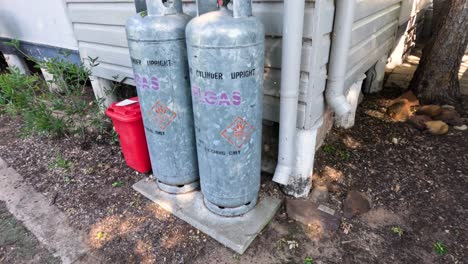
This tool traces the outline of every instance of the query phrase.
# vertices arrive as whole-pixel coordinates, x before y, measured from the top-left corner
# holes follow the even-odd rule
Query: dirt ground
[[[405,123],[390,122],[384,115],[388,101],[402,94],[400,87],[389,87],[378,95],[367,95],[356,113],[356,124],[351,130],[334,129],[316,155],[314,181],[327,180],[334,183],[327,206],[340,211],[347,192],[351,190],[362,191],[371,200],[372,211],[349,220],[343,219],[339,231],[330,231],[318,226],[305,226],[288,218],[284,205],[273,220],[259,235],[244,255],[240,256],[152,203],[131,188],[132,184],[148,176],[136,173],[126,166],[118,146],[108,137],[51,139],[39,136],[25,137],[21,135],[21,121],[0,114],[0,156],[19,172],[29,184],[42,193],[69,216],[72,226],[88,234],[89,245],[107,263],[304,263],[468,263],[468,207],[468,132],[451,129],[447,135],[435,136],[417,130]],[[9,245],[2,230],[0,237],[0,263],[23,263],[39,257],[40,263],[56,262],[36,241],[25,231],[19,231],[25,240],[13,240],[14,248]],[[262,178],[262,194],[286,198],[271,180],[271,175],[264,174]],[[0,204],[0,229],[12,221],[19,226]],[[441,256],[435,252],[434,244],[438,242],[446,246],[447,252]],[[391,230],[395,226],[404,232],[400,236]],[[468,118],[468,107],[461,114]],[[464,97],[464,106],[468,106],[468,97]],[[18,254],[26,258],[17,258]]]
[[[50,139],[37,136],[21,137],[20,121],[0,116],[0,155],[30,183],[68,215],[73,226],[87,233],[91,247],[109,263],[304,263],[307,257],[312,257],[315,263],[467,263],[467,234],[468,140],[468,132],[452,130],[445,136],[434,136],[419,131],[404,123],[392,123],[384,117],[386,101],[400,94],[399,89],[388,89],[379,95],[368,96],[358,110],[355,127],[348,130],[334,129],[316,156],[315,179],[331,177],[336,185],[327,205],[340,211],[347,190],[363,191],[372,201],[372,210],[368,213],[343,222],[340,231],[330,231],[297,223],[286,216],[284,206],[273,220],[262,232],[243,256],[238,255],[155,205],[131,189],[131,185],[147,175],[138,174],[126,167],[117,145],[109,144],[110,139],[104,138],[83,140],[75,138]],[[284,197],[269,175],[263,175],[263,193]],[[434,245],[437,241],[446,245],[447,253],[443,255],[435,254]],[[397,225],[405,232],[400,236],[390,230]],[[297,247],[291,249],[289,241],[297,242]],[[466,108],[462,116],[468,117]],[[463,99],[468,106],[468,97]]]
[[[59,259],[53,257],[40,243],[22,224],[9,213],[4,202],[0,202],[0,263],[19,263],[42,264],[51,264],[60,263]]]

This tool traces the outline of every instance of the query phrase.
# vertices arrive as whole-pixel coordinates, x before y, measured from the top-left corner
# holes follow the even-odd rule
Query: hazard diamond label
[[[153,107],[149,110],[149,115],[157,127],[159,131],[163,132],[164,131],[169,127],[175,118],[176,118],[177,114],[166,106],[166,105],[158,100]]]
[[[250,137],[254,130],[254,127],[241,117],[239,115],[228,127],[221,132],[221,135],[226,139],[227,139],[230,144],[236,146],[237,148],[241,148],[250,138]]]

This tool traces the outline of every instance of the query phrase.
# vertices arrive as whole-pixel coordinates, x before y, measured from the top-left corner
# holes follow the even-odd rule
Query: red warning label
[[[149,110],[149,115],[157,127],[159,131],[165,131],[171,124],[176,117],[177,115],[175,112],[170,109],[163,103],[158,100],[153,107]]]
[[[241,117],[239,115],[228,127],[221,132],[221,134],[224,138],[228,140],[230,144],[236,146],[237,148],[241,148],[250,138],[250,137],[254,130],[254,127]]]

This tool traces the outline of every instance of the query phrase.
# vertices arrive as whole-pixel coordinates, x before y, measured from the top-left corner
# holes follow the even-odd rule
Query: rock
[[[348,135],[347,135],[343,138],[343,142],[346,147],[354,150],[357,149],[359,149],[361,147],[361,143],[359,141]]]
[[[322,177],[329,182],[341,182],[344,178],[344,176],[343,172],[334,168],[326,165],[322,172]]]
[[[452,126],[459,126],[463,125],[464,121],[463,120],[459,114],[455,109],[447,108],[443,108],[440,114],[436,115],[433,119],[442,121]]]
[[[293,219],[302,223],[305,225],[314,224],[314,225],[318,224],[326,229],[331,230],[338,230],[340,226],[340,222],[341,216],[338,212],[326,206],[317,204],[309,200],[287,199],[286,202],[286,207],[287,213],[289,218]]]
[[[343,206],[344,216],[347,218],[351,218],[357,215],[365,213],[369,211],[371,207],[370,208],[370,203],[369,201],[363,193],[355,191],[349,191],[344,202],[344,208]]]
[[[464,131],[468,129],[468,126],[467,125],[464,125],[460,126],[454,126],[454,129],[462,131]]]
[[[343,191],[343,188],[338,184],[333,183],[329,183],[327,186],[328,191],[331,193],[339,193]]]
[[[326,202],[328,199],[329,195],[328,191],[327,186],[321,185],[317,186],[315,186],[310,195],[310,200],[314,202],[314,203],[318,203],[318,204]]]
[[[455,109],[455,107],[451,105],[442,105],[441,107],[444,109]]]
[[[442,135],[447,133],[449,129],[448,125],[445,123],[441,121],[429,121],[425,123],[429,132],[434,135]]]
[[[416,113],[418,115],[425,115],[431,117],[437,116],[438,115],[442,112],[442,108],[440,106],[436,105],[426,105],[419,108]]]
[[[420,104],[418,99],[411,90],[408,90],[395,100],[395,101],[400,100],[407,100],[410,107],[413,106],[419,106]]]
[[[408,119],[408,123],[410,124],[414,127],[419,130],[424,130],[427,128],[425,124],[426,122],[431,121],[432,121],[431,117],[424,115],[415,115],[417,116],[412,116]]]
[[[409,117],[411,114],[410,104],[409,104],[408,100],[404,99],[395,102],[387,108],[387,115],[395,121],[406,121]]]

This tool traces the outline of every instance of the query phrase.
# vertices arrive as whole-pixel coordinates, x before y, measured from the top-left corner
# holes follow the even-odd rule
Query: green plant
[[[399,226],[395,226],[391,228],[392,233],[393,233],[399,236],[400,237],[404,234],[404,230],[400,227]]]
[[[54,160],[50,166],[52,168],[58,168],[66,170],[69,170],[73,165],[74,164],[70,161],[64,158],[61,153],[58,153],[55,158]]]
[[[122,187],[123,186],[123,182],[119,180],[120,181],[116,181],[112,183],[112,187]]]
[[[340,158],[340,159],[345,161],[349,159],[351,156],[351,152],[350,152],[346,150],[339,150],[338,153],[337,153]]]
[[[443,242],[438,241],[436,242],[435,242],[433,246],[435,251],[438,255],[445,255],[448,251],[448,250],[446,246]]]
[[[72,181],[70,177],[66,176],[63,177],[64,182],[68,184],[69,183]]]
[[[336,153],[336,148],[333,146],[329,144],[324,144],[322,148],[324,153],[331,155]]]
[[[90,77],[92,68],[98,66],[97,58],[88,57],[88,68],[82,63],[76,64],[66,60],[70,53],[65,51],[60,52],[62,56],[41,61],[21,52],[19,40],[13,40],[7,44],[14,47],[30,60],[36,63],[36,67],[46,71],[54,77],[48,82],[54,85],[53,89],[49,89],[44,80],[35,75],[31,76],[22,75],[18,69],[11,68],[9,73],[0,75],[0,109],[21,117],[24,122],[23,131],[27,134],[36,133],[56,137],[74,135],[85,137],[87,133],[107,134],[111,139],[113,136],[109,120],[102,113],[104,99],[95,100],[87,84]],[[114,86],[108,92],[113,92]]]
[[[27,109],[31,107],[31,105],[35,98],[41,87],[40,80],[37,76],[33,75],[31,76],[23,75],[18,69],[13,67],[14,68],[8,68],[9,73],[1,74],[0,77],[0,106],[4,106],[11,114],[18,115],[22,109]]]
[[[313,264],[313,258],[309,257],[306,257],[304,260],[304,264]]]

